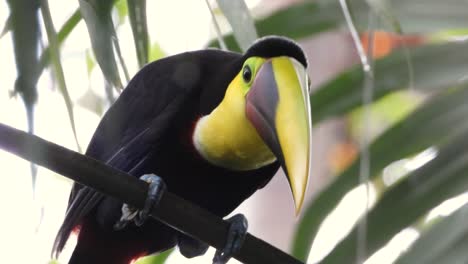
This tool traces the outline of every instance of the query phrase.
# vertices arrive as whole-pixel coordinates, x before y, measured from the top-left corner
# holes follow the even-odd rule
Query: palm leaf
[[[424,230],[422,236],[412,245],[410,249],[397,260],[395,264],[429,263],[463,263],[468,257],[467,251],[466,250],[468,234],[468,205],[465,205],[454,213],[428,228],[428,230]]]
[[[123,87],[118,70],[117,64],[114,53],[114,39],[116,38],[113,24],[111,16],[111,11],[115,0],[79,0],[81,14],[86,23],[91,41],[92,47],[99,65],[107,81],[119,89],[123,89]]]
[[[375,207],[367,215],[367,246],[364,256],[364,260],[380,248],[402,229],[412,224],[427,212],[445,200],[463,192],[468,188],[468,139],[468,130],[465,129],[462,133],[441,144],[436,158],[416,170],[385,193]],[[356,259],[356,238],[358,230],[356,226],[335,248],[321,263],[344,263],[351,259]]]
[[[445,142],[461,131],[468,129],[468,106],[465,99],[468,95],[468,88],[462,87],[443,93],[424,104],[406,118],[402,120],[386,131],[370,145],[369,150],[372,160],[370,168],[370,177],[375,178],[383,168],[392,162],[409,156],[435,145]],[[321,223],[325,218],[335,207],[344,195],[359,184],[359,158],[321,193],[305,211],[303,218],[298,226],[293,247],[293,255],[303,260],[307,258],[313,240]],[[445,127],[451,127],[451,130],[439,129]]]
[[[128,13],[132,30],[136,51],[138,61],[140,68],[144,66],[148,61],[149,51],[148,45],[149,45],[148,35],[148,31],[146,17],[146,0],[127,0],[128,9]]]

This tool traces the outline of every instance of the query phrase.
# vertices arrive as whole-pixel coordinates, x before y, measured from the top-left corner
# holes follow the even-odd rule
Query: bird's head
[[[292,42],[281,38],[268,38],[259,41],[246,52],[247,57],[241,70],[242,84],[245,94],[245,111],[247,118],[252,124],[279,161],[288,179],[296,206],[296,213],[300,210],[304,197],[310,168],[311,118],[308,83],[308,76],[306,71],[307,63],[304,54],[299,46]]]
[[[233,169],[245,170],[257,168],[278,160],[287,176],[292,192],[296,207],[296,215],[299,211],[303,202],[309,174],[311,159],[310,147],[311,141],[311,113],[309,95],[306,57],[300,47],[292,41],[278,37],[268,37],[259,40],[250,47],[242,58],[243,65],[229,85],[223,100],[210,116],[213,122],[208,126],[215,128],[212,133],[208,133],[210,142],[219,142],[218,146],[202,147],[206,158],[216,164]]]

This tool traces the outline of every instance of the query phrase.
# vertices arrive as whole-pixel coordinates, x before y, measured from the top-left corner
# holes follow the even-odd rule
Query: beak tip
[[[303,199],[304,201],[303,197],[302,197],[297,200],[295,200],[295,217],[298,217],[300,215],[303,204]]]
[[[297,218],[299,215],[301,210],[299,209],[301,208],[296,207],[295,212],[295,217]]]

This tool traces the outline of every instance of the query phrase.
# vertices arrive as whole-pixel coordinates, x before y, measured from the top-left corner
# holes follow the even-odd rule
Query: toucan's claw
[[[153,174],[146,174],[142,176],[141,175],[140,179],[149,183],[148,192],[144,207],[139,213],[137,218],[135,220],[135,225],[139,226],[143,225],[148,218],[151,211],[154,206],[158,204],[167,188],[165,183],[162,178]]]
[[[166,185],[162,178],[154,174],[145,174],[139,178],[149,184],[147,197],[143,209],[139,210],[126,204],[122,205],[122,214],[121,218],[114,226],[114,230],[120,230],[127,226],[132,221],[138,226],[142,226],[146,222],[153,207],[158,204],[160,200],[166,189]]]
[[[113,229],[117,231],[124,229],[129,223],[133,221],[138,213],[138,211],[134,208],[126,204],[125,203],[122,207],[121,212],[122,210],[122,215],[119,221],[118,221],[114,224]]]
[[[227,238],[226,244],[223,250],[217,250],[213,259],[213,264],[225,264],[233,255],[239,251],[244,241],[247,234],[248,222],[244,215],[240,214],[237,214],[232,217],[226,220],[231,223],[230,224],[229,230]]]

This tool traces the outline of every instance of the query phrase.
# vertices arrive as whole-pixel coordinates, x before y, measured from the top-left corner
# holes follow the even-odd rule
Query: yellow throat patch
[[[228,87],[224,99],[216,109],[208,115],[203,117],[197,122],[193,136],[193,143],[198,152],[209,162],[215,165],[229,169],[242,171],[256,169],[272,163],[277,159],[268,147],[260,137],[255,129],[245,115],[245,96],[244,91],[240,89],[242,80],[241,74],[238,74]]]

